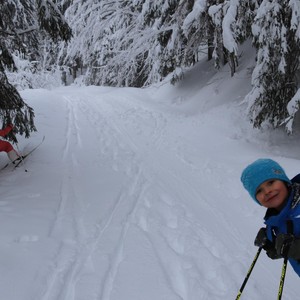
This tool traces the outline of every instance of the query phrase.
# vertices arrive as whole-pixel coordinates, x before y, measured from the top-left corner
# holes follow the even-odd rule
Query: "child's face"
[[[286,185],[283,181],[275,179],[271,179],[264,182],[259,186],[256,193],[256,197],[260,204],[265,207],[270,208],[274,208],[278,210],[282,209],[288,196],[288,189]]]

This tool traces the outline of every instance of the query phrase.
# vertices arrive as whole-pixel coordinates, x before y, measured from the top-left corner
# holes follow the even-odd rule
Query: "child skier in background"
[[[6,152],[9,158],[12,162],[14,162],[20,159],[21,157],[9,142],[4,140],[0,139],[0,152],[2,152],[2,151]],[[13,129],[13,125],[9,124],[7,127],[1,130],[0,131],[0,135],[1,137],[5,137]]]
[[[290,180],[281,166],[276,162],[270,159],[258,159],[243,170],[241,177],[243,185],[255,202],[262,206],[266,207],[267,209],[264,219],[266,227],[260,229],[256,237],[254,244],[259,247],[263,248],[271,259],[275,259],[287,257],[295,272],[300,276],[300,174]]]

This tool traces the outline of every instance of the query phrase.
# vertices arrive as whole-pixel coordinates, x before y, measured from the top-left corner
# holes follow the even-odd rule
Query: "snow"
[[[188,36],[188,32],[193,24],[194,21],[198,19],[200,19],[201,13],[203,13],[205,11],[206,7],[206,2],[202,0],[195,0],[194,3],[192,11],[188,14],[183,23],[182,28],[183,31],[186,36]]]
[[[230,53],[238,54],[238,46],[236,42],[236,38],[233,33],[233,30],[231,29],[234,25],[236,21],[237,11],[238,5],[239,5],[238,1],[234,0],[236,1],[232,1],[230,5],[228,6],[227,11],[224,17],[222,27],[223,35],[222,33],[224,46]]]
[[[265,210],[252,201],[240,182],[240,174],[247,164],[260,157],[270,157],[282,164],[290,178],[299,172],[299,125],[295,124],[293,136],[287,136],[283,131],[253,130],[245,114],[248,105],[242,101],[250,89],[250,60],[246,54],[233,78],[228,67],[216,72],[209,62],[202,62],[192,69],[177,86],[172,86],[166,81],[145,89],[71,86],[48,90],[44,89],[25,90],[21,92],[26,102],[35,109],[38,132],[29,139],[19,139],[18,148],[25,153],[45,136],[45,142],[16,170],[6,169],[1,172],[0,227],[0,287],[2,300],[165,300],[234,299],[258,249],[252,243],[261,226]],[[240,299],[276,299],[283,260],[272,261],[262,252]],[[300,291],[299,280],[289,265],[282,299],[297,299]],[[7,162],[6,154],[1,153],[1,165]]]

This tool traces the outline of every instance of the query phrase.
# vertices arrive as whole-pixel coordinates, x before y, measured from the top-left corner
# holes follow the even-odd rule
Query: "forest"
[[[292,134],[300,99],[299,80],[300,24],[300,2],[296,0],[155,0],[8,0],[0,3],[0,118],[3,126],[13,122],[18,133],[27,136],[35,130],[33,109],[24,102],[18,91],[27,88],[43,88],[46,82],[58,82],[66,84],[66,76],[71,77],[73,82],[86,85],[142,88],[161,81],[168,77],[174,85],[183,78],[186,71],[203,59],[210,61],[217,69],[227,63],[233,77],[239,68],[240,46],[249,40],[257,52],[253,64],[251,84],[252,88],[244,100],[248,103],[249,120],[257,129],[267,123],[272,128],[285,128],[287,134]]]

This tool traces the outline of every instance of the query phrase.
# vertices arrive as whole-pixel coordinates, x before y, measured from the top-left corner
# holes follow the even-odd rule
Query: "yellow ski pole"
[[[260,247],[257,252],[251,265],[247,273],[242,285],[241,286],[241,287],[236,298],[236,300],[239,300],[246,285],[249,278],[254,267],[256,263],[256,261],[257,261],[262,249],[262,247]]]

